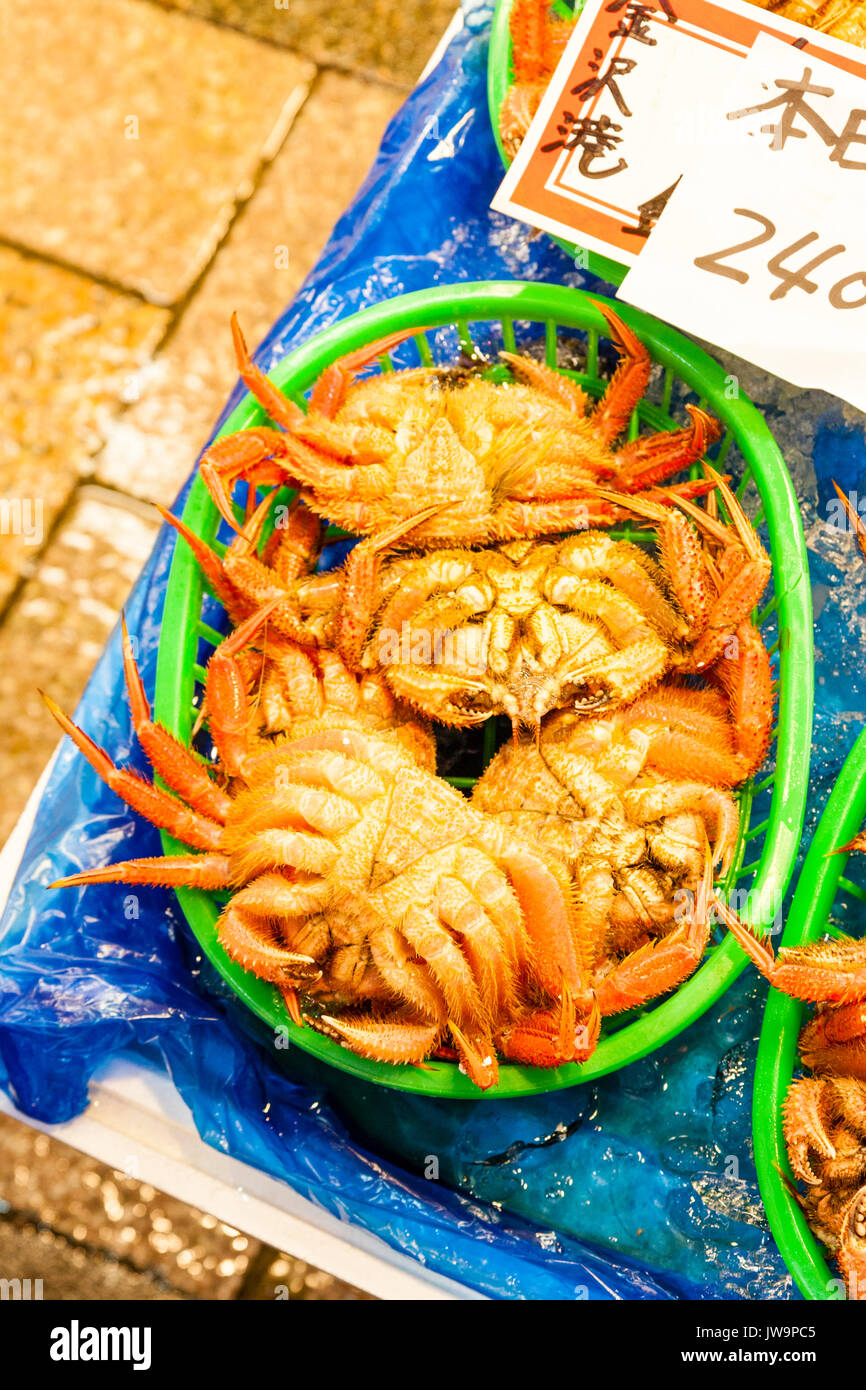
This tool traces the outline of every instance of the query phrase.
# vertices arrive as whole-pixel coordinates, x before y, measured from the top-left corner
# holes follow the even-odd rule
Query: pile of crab
[[[713,884],[730,866],[739,830],[733,790],[760,767],[769,746],[773,699],[769,657],[750,618],[769,579],[769,559],[727,483],[706,462],[697,480],[669,481],[701,459],[720,428],[697,408],[686,427],[620,442],[649,381],[652,360],[638,338],[607,308],[603,309],[622,358],[601,399],[594,405],[572,378],[526,356],[503,353],[509,377],[471,366],[363,374],[363,369],[409,334],[371,344],[326,369],[302,412],[256,369],[234,324],[241,375],[274,423],[219,439],[202,456],[200,473],[235,537],[221,557],[169,514],[233,627],[208,664],[202,712],[215,754],[209,762],[155,723],[126,638],[125,667],[133,721],[140,743],[167,790],[123,770],[52,705],[56,718],[97,771],[135,810],[189,846],[189,854],[108,865],[64,881],[183,885],[228,892],[218,936],[229,957],[278,987],[295,1022],[320,1030],[365,1058],[418,1066],[431,1056],[455,1059],[481,1089],[496,1084],[498,1058],[547,1067],[587,1059],[596,1045],[603,1020],[673,990],[698,967],[717,921],[737,922]],[[436,774],[435,724],[470,729],[498,715],[513,731],[468,798]],[[362,537],[339,568],[316,572],[325,517]],[[653,553],[604,529],[627,518],[645,526]],[[298,493],[289,508],[274,507],[286,484]],[[235,487],[246,488],[246,508],[232,505]]]

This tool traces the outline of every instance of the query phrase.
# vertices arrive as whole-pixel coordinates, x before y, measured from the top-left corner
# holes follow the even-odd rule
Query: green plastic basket
[[[669,415],[673,389],[693,391],[727,428],[715,459],[720,466],[738,449],[743,469],[741,490],[754,483],[771,540],[776,595],[759,617],[764,622],[775,609],[779,628],[780,688],[774,772],[740,793],[741,834],[729,883],[752,889],[750,921],[759,930],[770,926],[777,897],[787,886],[801,830],[808,773],[812,703],[812,619],[805,549],[797,503],[782,457],[759,412],[745,398],[731,399],[730,380],[717,363],[673,330],[638,311],[616,305],[662,368],[654,387],[659,401],[643,400],[632,418],[631,438],[644,426],[654,430],[678,425]],[[585,371],[568,373],[597,397],[606,384],[598,375],[599,339],[607,336],[606,320],[589,295],[557,286],[511,282],[438,287],[384,302],[344,320],[302,345],[274,368],[272,378],[299,403],[323,369],[338,357],[397,329],[418,328],[415,340],[423,362],[433,361],[425,329],[452,328],[444,347],[451,362],[458,348],[473,351],[473,333],[498,333],[505,348],[514,349],[516,323],[545,342],[547,362],[556,364],[558,332],[587,337]],[[611,1019],[592,1059],[550,1070],[504,1064],[498,1087],[486,1093],[499,1098],[554,1090],[609,1073],[657,1048],[699,1017],[744,968],[747,959],[731,937],[725,935],[698,970],[674,995],[638,1013]],[[277,990],[231,962],[216,940],[218,900],[197,890],[178,890],[179,903],[203,951],[246,1004],[271,1027],[285,1027],[292,1042],[332,1064],[364,1079],[433,1096],[479,1099],[480,1093],[452,1062],[431,1062],[428,1068],[394,1067],[360,1058],[324,1036],[291,1023]],[[169,578],[157,670],[156,716],[182,740],[189,739],[207,656],[220,634],[202,622],[203,578],[188,548],[181,542],[176,549]],[[190,528],[210,543],[217,533],[219,516],[200,479],[195,479],[182,517]],[[223,434],[263,422],[263,410],[248,394],[224,426]],[[750,826],[753,792],[770,801],[769,814]],[[166,853],[183,848],[164,835]],[[454,778],[458,787],[472,784],[468,778]]]
[[[787,1158],[782,1125],[782,1106],[794,1073],[799,1069],[798,1038],[808,1006],[771,988],[765,1012],[758,1051],[753,1098],[753,1124],[756,1164],[763,1201],[776,1243],[801,1293],[809,1300],[843,1299],[840,1277],[828,1263],[825,1249],[811,1232],[789,1185],[795,1183]],[[854,837],[866,820],[866,730],[853,746],[827,803],[804,862],[780,944],[785,947],[798,946],[844,930],[848,935],[861,933],[866,919],[866,889],[845,876],[848,855],[831,852]],[[857,925],[846,919],[853,910]]]
[[[509,168],[509,161],[501,139],[499,124],[499,113],[513,79],[512,47],[509,24],[513,0],[497,0],[492,25],[488,57],[487,84],[488,112],[495,140],[504,168]],[[581,255],[592,273],[612,284],[619,285],[628,271],[625,265],[599,253],[581,250],[578,246],[553,235],[553,239],[573,260]],[[553,8],[562,15],[579,15],[585,0],[576,0],[573,5],[557,0]]]

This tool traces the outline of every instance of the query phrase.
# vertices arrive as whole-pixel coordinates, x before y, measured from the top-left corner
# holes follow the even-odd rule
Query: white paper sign
[[[620,291],[621,297],[802,387],[823,388],[866,410],[866,81],[762,34],[738,70],[735,84],[719,94],[719,137],[701,159],[688,168]]]
[[[700,157],[713,159],[720,97],[737,78],[755,41],[764,33],[866,78],[864,52],[749,3],[727,0],[723,6],[708,0],[587,0],[530,128],[492,204],[493,208],[628,265],[637,261],[680,175]]]

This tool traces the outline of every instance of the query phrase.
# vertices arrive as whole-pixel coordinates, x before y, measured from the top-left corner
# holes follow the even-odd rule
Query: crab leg
[[[216,852],[222,848],[223,827],[214,820],[192,809],[131,771],[117,768],[105,752],[79,728],[73,723],[50,697],[39,691],[54,718],[104,782],[141,816],[194,848]]]
[[[323,538],[321,520],[296,497],[289,507],[285,522],[278,522],[262,553],[262,562],[287,586],[312,571],[319,554]]]
[[[554,368],[533,358],[501,350],[499,356],[519,378],[546,395],[559,406],[578,417],[585,415],[591,399],[585,391],[568,377]]]
[[[261,754],[252,750],[252,717],[249,705],[246,683],[236,657],[253,639],[271,615],[279,600],[273,600],[244,622],[215,650],[208,663],[205,694],[211,733],[222,763],[229,775],[243,777]]]
[[[303,418],[303,411],[282,392],[255,364],[250,356],[245,337],[240,327],[237,313],[233,313],[230,322],[232,338],[239,374],[244,384],[275,423],[285,430],[289,430]]]
[[[461,879],[445,874],[437,885],[435,907],[441,920],[458,940],[475,979],[484,1005],[492,1016],[513,1009],[516,997],[516,981],[512,962],[504,951],[497,926],[485,907]]]
[[[728,697],[731,727],[735,745],[737,768],[729,785],[735,785],[753,775],[762,764],[767,754],[771,737],[774,702],[773,679],[769,655],[759,631],[749,622],[743,622],[735,629],[732,639],[711,673],[718,680]]]
[[[721,437],[722,429],[718,421],[695,406],[689,404],[686,408],[692,419],[692,428],[658,433],[648,438],[639,437],[622,448],[616,455],[617,468],[616,486],[627,492],[640,492],[649,489],[702,458],[708,446]]]
[[[243,621],[250,613],[250,604],[231,581],[219,556],[196,535],[182,520],[157,503],[157,509],[165,522],[171,526],[188,545],[217,599],[225,609],[233,624]]]
[[[351,1012],[340,1016],[324,1015],[315,1022],[314,1026],[327,1035],[333,1036],[350,1050],[371,1060],[397,1064],[419,1064],[430,1055],[439,1040],[441,1029],[439,1024],[390,1016],[379,1017]]]
[[[785,948],[775,957],[771,946],[764,940],[760,939],[728,909],[719,904],[725,923],[761,973],[776,988],[794,998],[816,1002],[846,1003],[866,1000],[866,940],[825,940],[798,947]]]
[[[150,708],[132,651],[132,647],[124,615],[122,623],[123,664],[134,729],[140,745],[154,769],[189,805],[223,824],[231,806],[231,800],[212,780],[204,763],[164,728],[152,721]]]
[[[206,853],[199,855],[183,855],[135,859],[112,864],[70,875],[51,884],[51,888],[112,882],[134,885],[194,887],[205,890],[218,890],[230,887],[232,882],[231,867],[228,856],[217,853]]]
[[[592,416],[593,424],[604,443],[611,444],[623,433],[635,408],[645,393],[652,369],[652,360],[646,347],[612,309],[598,301],[593,301],[606,319],[612,340],[623,355],[614,375]]]
[[[710,465],[705,464],[704,469],[709,481],[715,485],[725,504],[733,526],[725,527],[706,512],[681,496],[674,499],[679,507],[698,524],[701,529],[719,541],[724,547],[720,568],[724,574],[730,569],[729,561],[735,558],[739,561],[733,575],[725,580],[706,617],[706,629],[696,644],[693,654],[694,669],[699,670],[709,665],[718,658],[729,635],[747,619],[760,600],[771,574],[771,562],[754,529],[727,483]]]
[[[495,857],[508,876],[522,908],[528,933],[534,948],[535,972],[541,987],[553,998],[561,1001],[563,1012],[573,1019],[573,1007],[586,1008],[591,1000],[591,990],[577,950],[578,932],[570,885],[565,871],[554,860],[546,861],[514,840],[503,845]]]
[[[357,372],[424,329],[410,329],[393,333],[343,356],[323,371],[317,381],[310,398],[310,409],[331,419],[344,400],[346,391]],[[232,314],[231,329],[239,373],[244,383],[274,421],[289,432],[305,419],[304,412],[287,397],[252,361],[236,314]]]
[[[348,388],[357,373],[366,366],[424,330],[420,327],[394,332],[345,355],[329,366],[318,378],[310,398],[310,409],[328,418],[332,418],[343,402]]]
[[[564,532],[609,527],[619,521],[628,521],[634,509],[629,494],[601,490],[588,483],[580,483],[578,496],[552,501],[522,501],[507,499],[500,504],[493,522],[491,539],[505,541]],[[714,485],[699,479],[675,485],[662,491],[651,490],[640,497],[653,506],[669,505],[676,497],[688,499],[705,495]]]
[[[821,1072],[839,1072],[866,1082],[866,1005],[857,1001],[817,1012],[804,1029],[800,1041],[800,1050],[804,1063],[812,1069]]]
[[[232,960],[269,982],[279,984],[298,982],[308,983],[321,974],[316,962],[309,956],[292,951],[281,945],[267,923],[260,922],[251,923],[235,898],[223,911],[218,922],[218,940]]]
[[[651,941],[624,959],[599,981],[596,987],[596,996],[603,1016],[634,1008],[682,983],[695,969],[702,959],[709,940],[711,924],[708,910],[712,883],[712,863],[707,853],[704,876],[699,886],[690,922],[682,924],[659,942]]]
[[[291,480],[291,474],[283,462],[287,454],[287,436],[266,427],[254,427],[216,440],[203,454],[199,466],[200,475],[221,515],[234,530],[239,530],[231,500],[231,489],[240,478],[254,479],[259,486],[280,486]]]
[[[503,1055],[512,1061],[531,1066],[556,1067],[568,1062],[584,1062],[592,1055],[597,1044],[600,1031],[601,1013],[595,1001],[587,1018],[574,1026],[570,1035],[563,1032],[561,1012],[554,1010],[540,1010],[526,1014],[515,1023],[507,1026],[497,1034],[497,1043]]]
[[[407,519],[402,520],[378,535],[361,540],[349,553],[344,566],[344,579],[337,644],[340,654],[348,667],[359,669],[369,630],[378,604],[377,581],[383,554],[400,540],[406,540],[413,530],[440,510],[440,504],[435,504]]]
[[[866,557],[866,526],[855,507],[851,503],[848,497],[842,491],[838,484],[833,479],[833,486],[844,508],[856,536],[861,553]]]

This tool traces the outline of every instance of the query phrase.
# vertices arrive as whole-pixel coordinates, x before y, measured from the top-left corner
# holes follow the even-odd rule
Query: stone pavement
[[[235,378],[227,321],[236,308],[252,346],[298,289],[375,154],[386,123],[404,99],[457,6],[452,0],[146,0],[0,0],[0,188],[0,631],[0,842],[8,835],[57,739],[35,689],[47,686],[66,709],[73,707],[158,530],[153,501],[169,504],[189,471]],[[0,1273],[44,1279],[45,1296],[274,1298],[277,1286],[300,1298],[352,1298],[357,1291],[8,1119],[0,1117]]]

